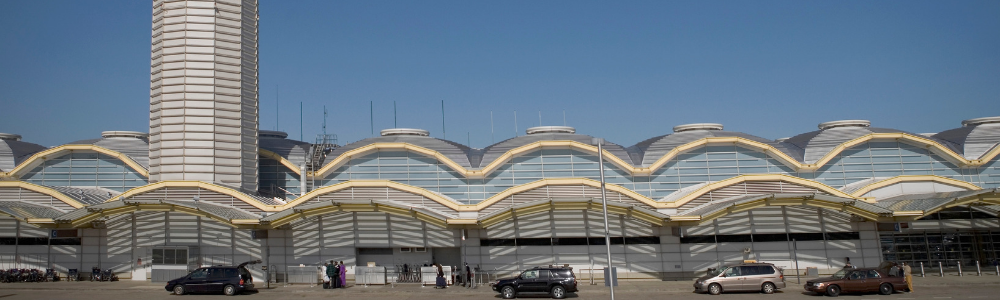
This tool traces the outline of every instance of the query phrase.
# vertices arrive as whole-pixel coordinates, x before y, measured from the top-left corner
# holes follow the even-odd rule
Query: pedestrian
[[[340,282],[340,288],[346,288],[346,266],[345,266],[343,261],[340,261],[340,268],[339,272]]]
[[[912,277],[911,268],[908,264],[904,262],[902,268],[904,273],[906,284],[907,284],[908,292],[912,293],[913,289]]]
[[[323,285],[323,289],[329,289],[330,282],[330,278],[328,274],[327,275],[327,270],[329,266],[329,264],[325,264],[320,266],[320,272],[322,275]]]
[[[474,288],[474,283],[473,279],[474,275],[470,267],[467,262],[465,264],[466,282],[468,282],[467,287],[472,288]]]
[[[443,267],[439,264],[434,264],[437,269],[437,274],[436,279],[435,288],[447,288],[447,283],[445,279],[444,274]]]
[[[331,260],[328,268],[327,269],[327,273],[331,281],[330,284],[330,288],[336,288],[339,283],[338,276],[339,273],[337,271],[338,266],[335,261]]]

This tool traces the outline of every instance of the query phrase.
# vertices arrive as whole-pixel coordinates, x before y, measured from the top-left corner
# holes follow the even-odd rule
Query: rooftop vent
[[[575,128],[567,126],[539,126],[535,127],[531,127],[526,130],[526,134],[530,135],[534,134],[551,133],[565,133],[572,134],[576,133]]]
[[[1000,123],[1000,116],[996,116],[992,117],[987,117],[971,119],[966,120],[962,121],[963,128],[964,127],[973,126],[982,125],[980,124]]]
[[[135,138],[144,139],[149,137],[147,133],[131,131],[103,131],[101,134],[103,138]]]
[[[427,130],[408,128],[393,128],[389,129],[385,129],[380,131],[381,136],[429,136],[429,132]]]
[[[0,140],[20,141],[22,137],[21,135],[15,134],[4,133],[0,133]]]
[[[260,130],[259,129],[258,134],[260,138],[271,138],[282,139],[287,138],[288,134],[288,133],[280,131]]]
[[[833,121],[821,123],[817,126],[820,130],[824,130],[839,127],[870,127],[872,123],[868,120],[840,120],[836,121]]]
[[[679,125],[672,128],[675,133],[680,132],[696,130],[723,130],[723,125],[716,123],[694,123],[690,124]]]

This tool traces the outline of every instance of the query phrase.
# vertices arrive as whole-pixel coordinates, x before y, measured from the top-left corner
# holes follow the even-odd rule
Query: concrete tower
[[[258,38],[258,19],[257,0],[176,1],[172,0],[154,0],[152,19],[150,118],[150,181],[191,180],[221,183],[242,188],[247,191],[257,191],[258,161]]]

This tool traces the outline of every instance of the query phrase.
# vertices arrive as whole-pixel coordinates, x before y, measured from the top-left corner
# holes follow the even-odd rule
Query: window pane
[[[173,249],[163,249],[163,264],[168,264],[168,265],[177,263],[176,262],[175,257],[175,250]]]

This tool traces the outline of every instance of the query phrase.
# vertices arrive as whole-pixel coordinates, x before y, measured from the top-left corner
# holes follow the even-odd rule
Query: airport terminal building
[[[875,127],[865,119],[824,122],[815,130],[777,141],[725,129],[720,123],[682,124],[630,147],[604,141],[601,161],[595,139],[565,126],[533,127],[523,135],[480,149],[430,136],[424,129],[385,129],[380,136],[344,145],[295,141],[282,132],[258,130],[256,1],[221,0],[214,2],[153,0],[149,133],[107,130],[100,137],[47,148],[15,134],[0,134],[0,268],[113,269],[120,277],[157,280],[199,266],[261,259],[271,272],[282,274],[289,267],[337,259],[353,266],[374,262],[391,270],[402,264],[474,265],[485,271],[509,273],[532,266],[567,264],[584,273],[607,265],[602,202],[607,202],[613,262],[622,278],[681,279],[723,264],[753,260],[771,262],[787,270],[817,267],[822,273],[845,265],[876,266],[883,261],[899,261],[930,266],[990,265],[998,259],[1000,243],[1000,117],[970,119],[940,133],[918,133]],[[604,172],[606,200],[600,195]]]

